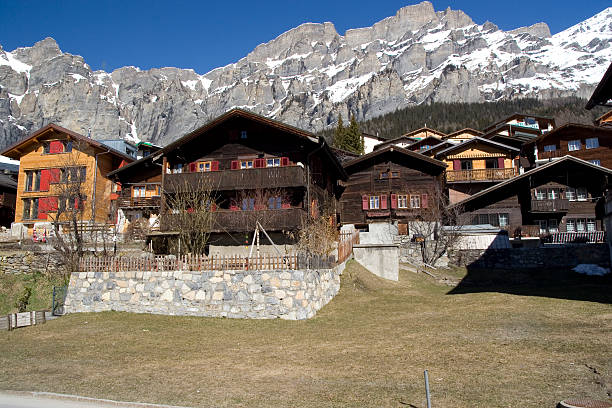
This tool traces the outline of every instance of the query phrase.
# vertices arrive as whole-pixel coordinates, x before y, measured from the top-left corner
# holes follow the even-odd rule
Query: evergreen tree
[[[350,120],[349,126],[346,130],[346,140],[345,142],[346,146],[346,150],[351,151],[355,153],[362,154],[364,153],[364,145],[362,136],[359,125],[354,116],[355,115],[351,115]]]
[[[333,135],[333,146],[340,149],[344,149],[346,130],[343,124],[342,115],[339,115],[338,123]]]

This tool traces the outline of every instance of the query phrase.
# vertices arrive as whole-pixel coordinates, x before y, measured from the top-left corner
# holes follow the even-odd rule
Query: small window
[[[581,144],[580,140],[572,140],[568,142],[568,150],[571,151],[576,151],[581,149]]]
[[[487,214],[479,214],[478,217],[478,224],[480,225],[484,225],[489,224],[489,215]]]
[[[461,160],[461,170],[472,170],[473,168],[472,160]]]
[[[43,153],[45,154],[49,154],[50,152],[50,144],[49,142],[45,142],[44,144],[43,142]]]
[[[266,167],[280,167],[281,162],[280,158],[270,158],[266,159]]]
[[[576,199],[576,189],[568,186],[565,192],[565,198],[570,201],[575,201]]]
[[[65,141],[64,144],[64,152],[69,153],[67,152],[72,152],[72,149],[73,145],[72,141]]]
[[[392,171],[391,174],[391,178],[399,178],[400,176],[400,172],[398,171]]]
[[[242,160],[240,163],[241,169],[248,169],[253,168],[253,160]]]
[[[592,231],[596,231],[596,223],[595,219],[587,219],[587,231],[592,232]]]
[[[241,139],[247,139],[248,135],[246,130],[242,130],[240,135]]]
[[[558,223],[557,219],[549,219],[548,222],[548,230],[550,233],[554,233],[558,232]]]
[[[421,206],[421,199],[420,195],[410,195],[410,207],[413,208],[420,208]]]
[[[389,177],[389,173],[387,172],[381,172],[380,175],[380,179],[388,179]]]
[[[552,189],[548,189],[548,199],[551,200],[558,199],[559,197],[559,190],[555,188],[550,188]]]
[[[509,214],[507,213],[500,213],[499,216],[499,225],[500,227],[504,227],[508,226],[509,222]]]
[[[40,171],[35,171],[34,174],[34,184],[33,191],[39,191],[40,189],[41,174]]]
[[[587,195],[588,197],[587,191],[585,187],[578,187],[576,190],[577,200],[579,201],[583,201],[587,200]]]
[[[34,172],[28,171],[30,172],[26,172],[26,182],[25,191],[32,191],[34,175]]]
[[[576,219],[576,231],[579,232],[585,232],[586,230],[586,220],[584,219]]]
[[[575,232],[576,230],[576,223],[574,219],[567,219],[566,222],[566,231],[569,232]]]
[[[143,198],[146,196],[145,191],[145,186],[143,185],[139,185],[141,186],[133,186],[132,191],[132,196],[135,198]]]
[[[23,202],[23,214],[22,218],[25,219],[30,219],[31,204],[31,200],[29,199],[24,199]]]
[[[403,209],[409,208],[408,207],[408,196],[406,195],[399,195],[397,196],[398,204],[398,208]]]
[[[205,162],[199,162],[198,165],[198,171],[201,172],[207,172],[211,171],[211,162],[209,161]]]
[[[544,151],[547,152],[557,151],[556,150],[556,145],[545,145],[544,147]]]
[[[536,200],[544,200],[546,197],[546,190],[544,189],[536,189],[535,192],[535,196]]]
[[[598,138],[587,138],[585,142],[586,148],[587,149],[589,149],[598,148],[599,146]]]
[[[594,160],[589,160],[589,162],[595,165],[600,166],[601,166],[600,160],[598,159],[592,159]]]
[[[369,208],[372,209],[379,209],[380,207],[380,197],[378,196],[370,196],[369,199],[370,200],[370,204]]]
[[[497,169],[498,167],[498,160],[496,159],[487,159],[485,162],[485,167],[488,169]]]

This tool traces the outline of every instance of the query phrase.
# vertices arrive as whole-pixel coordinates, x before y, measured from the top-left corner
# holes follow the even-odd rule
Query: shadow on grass
[[[567,269],[484,269],[468,266],[466,275],[457,286],[446,294],[450,295],[485,292],[495,292],[528,296],[536,296],[563,299],[595,302],[608,304],[612,304],[612,273],[602,276],[589,276],[580,274]]]

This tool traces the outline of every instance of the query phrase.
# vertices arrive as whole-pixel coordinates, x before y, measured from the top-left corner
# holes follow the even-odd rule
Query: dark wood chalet
[[[603,237],[603,199],[608,180],[612,180],[612,170],[599,166],[571,156],[566,156],[560,159],[538,167],[473,195],[451,206],[460,208],[463,213],[462,219],[465,224],[489,224],[508,230],[511,237],[553,237],[553,242],[569,242],[576,238],[575,233],[580,233],[591,241],[601,241]]]
[[[406,148],[409,150],[419,152],[423,151],[440,144],[443,142],[441,138],[433,135],[428,136],[413,143]]]
[[[529,160],[532,167],[540,165],[567,155],[574,156],[589,162],[609,168],[612,168],[612,128],[607,127],[593,126],[578,124],[567,124],[552,131],[542,135],[525,145],[524,149],[525,155]]]
[[[253,231],[258,220],[268,232],[287,232],[299,229],[306,215],[318,216],[327,207],[335,213],[336,199],[339,194],[338,180],[346,179],[346,173],[324,139],[302,130],[241,109],[234,109],[172,143],[150,156],[152,162],[161,164],[160,229],[162,233],[171,233],[174,229],[170,196],[181,193],[181,186],[188,185],[195,190],[203,186],[212,190],[213,201],[209,205],[214,214],[211,232],[223,235],[244,234]]]
[[[340,224],[354,224],[359,226],[373,222],[388,221],[401,221],[413,219],[427,209],[436,191],[441,191],[443,182],[443,175],[446,165],[438,160],[395,146],[387,146],[348,162],[343,165],[349,177],[344,190],[340,198]]]
[[[612,62],[606,71],[603,76],[598,85],[595,89],[585,108],[589,110],[593,109],[596,106],[612,107]]]

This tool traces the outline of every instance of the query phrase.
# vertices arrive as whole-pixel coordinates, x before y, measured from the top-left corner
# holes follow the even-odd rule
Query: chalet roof
[[[0,187],[13,190],[12,189],[16,190],[17,188],[17,181],[13,178],[6,174],[0,173]]]
[[[595,89],[591,97],[587,103],[585,107],[588,111],[597,105],[612,106],[610,102],[612,99],[612,63],[611,63],[601,80]]]
[[[366,137],[378,140],[382,142],[387,141],[388,139],[383,137],[366,132],[361,132],[363,137]]]
[[[606,118],[612,117],[612,110],[610,110],[608,111],[597,118],[595,119],[594,123],[599,123],[603,120],[608,119]]]
[[[558,176],[562,168],[571,169],[573,173],[582,178],[585,178],[574,170],[581,169],[591,171],[606,176],[612,176],[612,170],[601,166],[596,165],[573,156],[567,155],[537,167],[524,173],[512,178],[494,185],[471,196],[459,202],[453,204],[449,206],[451,208],[460,206],[465,207],[477,200],[482,199],[490,195],[495,194],[511,196],[517,193],[517,185],[531,179],[531,177],[545,173]]]
[[[534,139],[525,144],[530,144],[539,142],[551,136],[557,135],[572,130],[578,130],[586,132],[592,132],[600,134],[603,133],[607,135],[612,136],[612,130],[611,128],[596,126],[573,123],[569,123],[564,125],[549,132],[545,133]]]
[[[543,133],[537,129],[519,127],[521,134],[511,134],[512,129],[511,129],[513,125],[509,124],[503,124],[493,129],[488,131],[479,137],[489,139],[498,138],[502,138],[520,142],[525,143],[535,139]],[[509,135],[505,135],[501,133],[504,130],[508,131]],[[526,136],[521,133],[530,133],[534,136]]]
[[[425,132],[426,136],[429,136],[429,133],[432,133],[434,135],[438,135],[442,137],[446,136],[446,134],[437,130],[426,127],[422,127],[422,128],[417,129],[401,135],[400,137],[410,137],[413,135],[420,133]]]
[[[411,144],[420,141],[417,139],[406,136],[400,136],[398,137],[393,139],[389,139],[384,142],[378,144],[374,146],[374,150],[380,149],[390,145],[394,145],[395,143],[399,143],[403,141],[409,145]]]
[[[552,122],[554,128],[555,126],[555,120],[551,117],[539,116],[530,114],[515,113],[511,115],[492,124],[484,129],[485,132],[489,132],[489,130],[496,128],[501,124],[505,124],[510,121],[519,118],[525,117],[529,117],[534,118],[538,120],[546,120]]]
[[[330,146],[326,143],[324,138],[315,135],[309,132],[263,116],[254,113],[243,109],[235,108],[212,120],[207,123],[148,156],[120,168],[108,174],[109,177],[116,175],[133,167],[138,166],[147,161],[155,161],[191,141],[196,139],[208,131],[233,118],[240,117],[279,129],[297,136],[314,145],[319,145],[322,150],[333,164],[342,179],[347,179],[346,172],[337,158],[331,150]]]
[[[443,140],[441,143],[437,144],[426,149],[425,149],[418,151],[418,153],[426,155],[431,154],[436,154],[438,150],[442,150],[452,146],[455,146],[457,144],[451,142],[447,140]]]
[[[29,135],[23,138],[19,141],[1,151],[0,155],[8,157],[12,159],[19,160],[22,154],[21,148],[32,142],[37,142],[37,138],[50,131],[66,134],[71,138],[78,141],[84,142],[97,149],[103,151],[107,151],[124,160],[131,162],[135,159],[134,158],[110,147],[100,142],[62,127],[55,124],[48,124]]]
[[[485,144],[505,150],[510,150],[519,153],[520,149],[486,139],[482,137],[476,136],[472,138],[461,143],[456,144],[443,150],[439,151],[436,155],[437,156],[447,155],[448,153],[457,149],[463,148],[471,144],[477,143],[481,143]]]
[[[442,139],[446,140],[463,133],[469,133],[473,135],[474,136],[480,136],[484,134],[482,131],[477,130],[470,128],[465,128],[446,135]]]
[[[344,167],[348,174],[351,174],[359,169],[362,165],[373,162],[385,155],[389,154],[394,156],[398,159],[397,162],[408,159],[409,160],[414,160],[418,163],[421,163],[426,169],[428,173],[438,174],[445,170],[447,166],[444,162],[431,158],[420,153],[415,152],[396,146],[392,145],[374,151],[347,162],[344,163]],[[421,171],[421,168],[413,166],[410,167]]]

